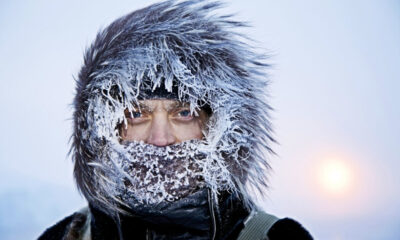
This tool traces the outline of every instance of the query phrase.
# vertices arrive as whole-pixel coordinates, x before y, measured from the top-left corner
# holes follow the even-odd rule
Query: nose
[[[177,140],[173,133],[173,130],[170,125],[168,120],[168,116],[166,116],[163,114],[154,114],[153,117],[151,125],[150,133],[146,142],[153,145],[158,146],[166,146],[171,145],[177,142]]]

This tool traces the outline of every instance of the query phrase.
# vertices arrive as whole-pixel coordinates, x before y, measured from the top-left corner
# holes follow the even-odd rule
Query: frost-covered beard
[[[107,156],[104,160],[107,167],[105,176],[109,180],[104,182],[107,186],[103,189],[111,190],[112,197],[118,199],[129,207],[135,208],[139,206],[143,206],[156,205],[163,202],[173,202],[183,198],[194,192],[207,186],[217,186],[216,191],[231,189],[233,186],[230,174],[224,163],[208,159],[205,154],[198,150],[200,140],[190,140],[182,143],[164,147],[159,147],[141,142],[127,142],[120,144],[112,144],[108,151]]]

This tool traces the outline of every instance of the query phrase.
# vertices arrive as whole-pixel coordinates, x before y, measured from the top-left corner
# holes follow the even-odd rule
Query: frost
[[[102,195],[110,198],[117,197],[132,208],[138,205],[151,205],[158,204],[162,202],[172,202],[182,198],[202,188],[207,187],[214,189],[215,193],[222,190],[227,190],[235,188],[228,170],[223,159],[217,161],[208,157],[206,153],[199,151],[199,147],[202,143],[198,140],[193,140],[165,147],[158,147],[140,142],[128,142],[121,145],[110,144],[107,148],[107,152],[99,162],[104,162],[102,166],[97,166],[99,169],[97,179],[99,179],[98,188]]]
[[[259,189],[266,184],[265,168],[269,168],[266,153],[271,152],[270,143],[274,141],[268,115],[271,109],[265,99],[265,87],[268,83],[265,71],[264,55],[257,54],[249,44],[246,38],[233,30],[246,24],[232,21],[227,17],[210,14],[220,3],[214,3],[205,8],[206,1],[165,1],[125,16],[117,20],[98,34],[97,38],[86,54],[85,63],[80,75],[75,102],[75,126],[73,152],[76,166],[75,175],[80,189],[91,203],[100,204],[113,211],[119,211],[117,205],[129,198],[145,203],[156,203],[160,201],[173,201],[177,196],[182,197],[200,186],[210,188],[214,194],[225,188],[239,192],[246,204],[251,204],[247,183]],[[126,121],[124,113],[126,109],[133,111],[138,102],[159,87],[165,87],[169,92],[177,88],[179,101],[189,103],[191,113],[205,105],[213,110],[202,141],[183,143],[174,147],[158,149],[137,143],[125,145],[119,142],[118,126]],[[164,158],[177,159],[183,170],[170,179],[170,186],[165,179],[171,167]],[[175,151],[169,152],[176,148],[186,155],[180,155]],[[141,173],[134,172],[134,168],[143,169]],[[151,156],[137,151],[150,151]],[[191,190],[176,191],[187,188]],[[148,159],[141,163],[140,159]]]

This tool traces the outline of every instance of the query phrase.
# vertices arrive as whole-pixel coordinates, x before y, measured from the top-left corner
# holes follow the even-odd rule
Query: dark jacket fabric
[[[203,190],[164,208],[156,213],[151,213],[146,216],[140,216],[132,214],[132,216],[119,216],[120,228],[115,220],[102,211],[92,206],[84,210],[71,215],[45,231],[39,238],[39,240],[54,240],[58,239],[81,240],[108,240],[131,239],[196,239],[203,240],[213,239],[217,240],[236,239],[244,227],[244,222],[249,215],[249,212],[235,195],[227,193],[223,193],[218,201],[218,205],[214,204],[209,191]],[[285,218],[277,221],[270,229],[267,235],[269,240],[284,239],[312,239],[311,235],[297,222],[289,218]]]

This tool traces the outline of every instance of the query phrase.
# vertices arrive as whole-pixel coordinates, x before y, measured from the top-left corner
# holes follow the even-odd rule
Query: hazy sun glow
[[[343,161],[336,159],[330,159],[321,163],[319,171],[319,181],[324,191],[330,194],[342,194],[348,191],[352,184],[352,180],[354,174],[351,169],[350,166]]]

